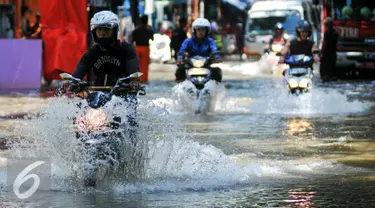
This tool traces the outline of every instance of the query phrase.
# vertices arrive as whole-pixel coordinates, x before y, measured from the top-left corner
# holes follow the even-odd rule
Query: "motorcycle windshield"
[[[103,106],[112,98],[109,95],[109,94],[99,91],[93,91],[95,92],[90,92],[87,98],[88,105],[92,108],[98,108]]]
[[[206,64],[207,58],[199,56],[195,56],[191,58],[191,62],[193,67],[198,67],[198,68],[202,67]]]
[[[288,57],[287,57],[285,61],[285,63],[293,65],[297,65],[297,64],[299,65],[308,64],[312,61],[312,57],[311,56],[301,55],[293,55]]]

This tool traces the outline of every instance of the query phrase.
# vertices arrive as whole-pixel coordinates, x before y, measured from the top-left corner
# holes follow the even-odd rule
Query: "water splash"
[[[218,68],[219,67],[224,71],[226,72],[224,75],[225,77],[227,74],[227,72],[231,72],[242,73],[240,74],[249,75],[257,75],[262,74],[261,68],[259,66],[259,62],[246,62],[240,63],[237,62],[233,63],[222,63],[218,64]]]
[[[175,141],[162,140],[158,141],[154,141],[152,146],[155,146],[150,153],[151,159],[147,171],[147,182],[139,183],[121,183],[115,186],[115,190],[120,193],[147,192],[152,192],[167,191],[171,192],[191,190],[209,190],[224,187],[233,186],[239,184],[248,184],[256,176],[249,173],[253,171],[245,172],[243,168],[235,163],[220,150],[210,145],[201,145],[191,140],[173,140]]]
[[[134,188],[128,189],[130,186],[139,188],[135,191],[142,191],[154,189],[171,191],[185,189],[203,189],[237,184],[247,182],[251,175],[247,173],[220,150],[210,145],[201,145],[197,142],[184,130],[183,126],[172,121],[168,112],[146,100],[140,100],[137,117],[139,122],[138,138],[142,139],[146,145],[141,147],[143,152],[146,156],[144,162],[144,177],[134,181],[123,180],[127,170],[121,170],[114,173],[114,180],[109,181],[104,179],[101,184],[106,186],[118,188],[126,192],[135,190]],[[82,183],[75,178],[80,167],[72,153],[79,142],[75,136],[71,118],[76,116],[76,105],[65,98],[57,98],[40,111],[41,115],[25,121],[24,125],[17,126],[15,130],[21,139],[10,143],[11,150],[10,156],[23,158],[48,157],[52,161],[53,190],[82,190]],[[122,112],[113,105],[119,100],[114,99],[103,109],[110,113],[117,113],[124,119],[126,112]]]
[[[203,88],[197,97],[198,91],[194,85],[189,81],[185,81],[173,87],[171,99],[174,101],[168,104],[173,104],[173,106],[169,105],[169,112],[183,112],[187,113],[198,112],[205,114],[207,113],[216,111],[221,105],[222,101],[226,96],[227,92],[224,85],[215,83],[214,81],[207,82],[204,89]],[[156,103],[161,101],[160,99],[155,101]]]
[[[228,96],[227,90],[224,85],[220,84],[215,84],[211,81],[207,87],[214,95],[211,102],[209,104],[210,106],[204,114],[216,114],[223,114],[250,113],[251,111],[249,107],[252,102],[253,104],[253,99],[248,97],[232,97]],[[154,105],[164,109],[168,112],[174,115],[182,115],[190,113],[194,113],[197,103],[195,99],[191,97],[186,93],[186,89],[191,88],[196,88],[191,83],[187,82],[182,83],[178,84],[172,88],[170,97],[162,97],[151,100]]]
[[[296,96],[291,95],[283,84],[281,80],[273,90],[268,91],[264,98],[260,98],[252,107],[253,111],[258,113],[281,114],[296,114],[300,115],[325,114],[357,113],[366,110],[369,106],[368,104],[355,100],[349,101],[346,95],[333,89],[315,88],[313,86],[310,92]]]

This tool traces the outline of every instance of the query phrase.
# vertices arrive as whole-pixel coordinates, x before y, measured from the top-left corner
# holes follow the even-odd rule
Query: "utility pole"
[[[198,7],[199,9],[198,1],[200,0],[194,0],[194,18],[195,20],[198,16]]]
[[[192,8],[191,0],[187,0],[187,17],[190,21],[191,20],[192,10],[191,6]]]
[[[204,18],[204,11],[205,5],[203,0],[200,0],[199,7],[199,16],[200,18]]]
[[[217,0],[217,19],[220,19],[222,15],[221,14],[221,1],[223,0]]]

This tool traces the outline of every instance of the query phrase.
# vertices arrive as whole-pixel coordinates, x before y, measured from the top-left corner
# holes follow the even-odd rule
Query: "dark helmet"
[[[281,22],[277,22],[274,27],[275,32],[277,30],[284,30],[284,27],[282,23]]]
[[[296,33],[298,38],[300,36],[300,32],[307,31],[308,33],[308,37],[311,36],[312,32],[310,24],[309,25],[308,21],[304,20],[300,20],[297,24],[296,29]]]

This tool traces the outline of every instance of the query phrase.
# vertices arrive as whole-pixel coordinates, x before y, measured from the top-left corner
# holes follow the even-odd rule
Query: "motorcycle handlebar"
[[[111,94],[115,94],[130,93],[138,93],[139,91],[139,95],[146,95],[146,91],[144,86],[140,86],[136,89],[132,89],[132,86],[130,84],[122,83],[124,84],[116,85],[112,88]]]
[[[146,95],[146,91],[144,86],[141,86],[137,89],[132,89],[131,85],[123,83],[119,85],[115,85],[114,87],[106,86],[89,86],[88,82],[83,81],[77,82],[72,81],[74,82],[70,82],[60,85],[55,94],[58,96],[64,94],[68,91],[70,91],[74,93],[78,93],[92,91],[110,91],[111,94],[135,93],[139,92],[139,95]]]
[[[182,59],[182,63],[179,63],[177,60],[177,65],[180,66],[184,66],[185,64],[189,64],[189,59],[192,57],[185,57]],[[206,57],[208,58],[208,63],[210,64],[217,63],[219,62],[216,62],[214,57],[212,56],[208,56],[210,57]],[[222,62],[221,60],[220,62]]]

